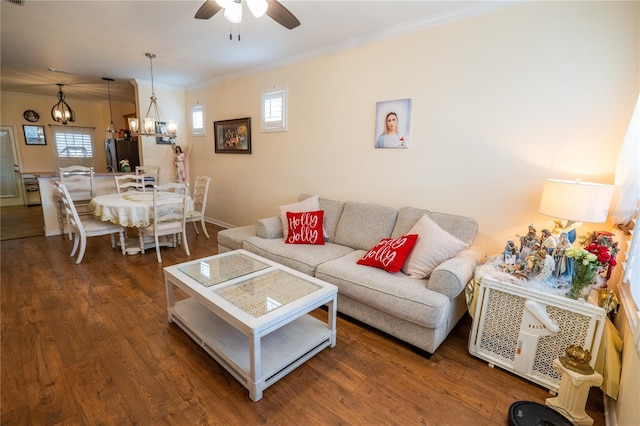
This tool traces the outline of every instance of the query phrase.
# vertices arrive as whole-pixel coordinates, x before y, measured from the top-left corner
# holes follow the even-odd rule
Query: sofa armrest
[[[445,295],[451,299],[456,298],[463,290],[468,282],[473,278],[476,267],[481,264],[484,257],[482,249],[477,246],[472,246],[457,254],[456,256],[444,262],[437,266],[430,276],[427,286],[429,289]]]
[[[277,215],[272,217],[266,218],[258,220],[256,224],[256,235],[261,238],[268,239],[284,238],[281,220]]]

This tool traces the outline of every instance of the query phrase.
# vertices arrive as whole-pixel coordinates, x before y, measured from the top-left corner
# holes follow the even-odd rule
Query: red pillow
[[[284,243],[291,244],[303,244],[324,245],[323,230],[323,222],[324,210],[307,212],[286,212],[288,227],[288,233]]]
[[[366,253],[361,259],[357,261],[357,264],[380,268],[393,273],[400,271],[418,238],[418,234],[412,234],[392,239],[383,239],[375,246]]]

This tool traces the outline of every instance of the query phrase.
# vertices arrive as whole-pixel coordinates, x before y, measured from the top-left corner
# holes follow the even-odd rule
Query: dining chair
[[[144,175],[126,174],[124,175],[118,175],[114,176],[116,187],[118,193],[130,191],[138,191],[145,192]]]
[[[188,210],[188,198],[189,188],[188,184],[170,183],[160,185],[156,185],[153,190],[153,221],[150,226],[138,229],[140,242],[141,253],[145,253],[145,248],[144,237],[148,236],[152,236],[154,240],[158,263],[162,262],[160,250],[160,244],[159,237],[164,236],[171,236],[174,248],[180,243],[182,244],[186,255],[190,257],[186,234],[186,221]],[[176,239],[176,235],[181,236],[181,241]],[[170,192],[173,194],[166,194]]]
[[[146,189],[149,190],[153,188],[156,185],[160,184],[159,179],[160,171],[160,167],[156,166],[148,165],[142,166],[135,166],[135,173],[137,176],[144,175],[143,180]]]
[[[212,177],[204,176],[197,176],[195,182],[193,197],[194,205],[194,210],[192,215],[187,218],[187,222],[191,222],[197,234],[200,234],[195,223],[199,221],[206,237],[210,238],[205,225],[205,212],[209,186]]]
[[[91,199],[95,196],[94,171],[93,167],[89,167],[77,165],[72,165],[65,167],[60,167],[59,172],[60,182],[64,184],[74,203],[77,211],[80,216],[91,215],[89,207]],[[59,199],[59,220],[62,233],[64,233],[64,222],[66,219],[67,229],[70,229],[70,220]],[[73,237],[69,234],[69,240]]]
[[[112,249],[116,247],[115,233],[119,235],[123,253],[125,255],[124,246],[124,231],[123,227],[91,217],[81,220],[76,209],[74,202],[64,183],[56,182],[55,184],[65,209],[70,222],[71,227],[69,230],[70,235],[73,234],[74,238],[74,244],[70,256],[73,257],[78,252],[76,260],[76,264],[80,264],[84,256],[88,237],[107,235],[111,236]]]

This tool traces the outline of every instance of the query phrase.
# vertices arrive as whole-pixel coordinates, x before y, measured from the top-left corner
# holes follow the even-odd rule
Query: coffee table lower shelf
[[[260,338],[260,357],[258,361],[259,371],[256,371],[256,377],[251,377],[250,342],[251,337],[242,333],[212,312],[192,297],[175,303],[170,312],[170,320],[176,323],[182,329],[249,391],[250,397],[254,402],[262,398],[262,391],[327,347],[332,344],[332,333],[327,324],[309,315],[305,314],[265,335]]]

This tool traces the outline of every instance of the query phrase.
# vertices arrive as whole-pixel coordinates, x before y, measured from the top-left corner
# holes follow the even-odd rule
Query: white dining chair
[[[197,234],[200,234],[195,223],[199,221],[206,237],[210,238],[205,225],[205,212],[209,186],[211,181],[211,177],[205,176],[197,176],[195,182],[193,197],[194,205],[194,210],[192,215],[187,218],[187,222],[191,222]]]
[[[126,174],[124,175],[118,175],[114,176],[117,192],[120,193],[130,191],[138,191],[145,192],[144,175]]]
[[[153,221],[150,226],[142,228],[138,228],[141,252],[145,254],[145,243],[144,238],[148,236],[153,236],[154,240],[158,263],[162,262],[160,250],[160,244],[159,237],[164,236],[171,236],[174,248],[181,243],[187,256],[190,256],[186,234],[186,220],[188,212],[188,195],[189,191],[188,184],[169,183],[155,186],[153,190]],[[176,239],[178,235],[181,236],[180,240]],[[166,192],[173,193],[167,196]]]
[[[89,167],[77,165],[72,165],[65,167],[59,167],[59,174],[60,182],[64,184],[74,203],[77,211],[80,216],[85,216],[91,214],[89,207],[91,199],[95,196],[94,171],[93,167]],[[64,221],[66,221],[67,229],[70,229],[69,217],[66,216],[66,212],[62,205],[61,200],[59,200],[59,219],[61,230],[64,234]],[[69,240],[73,237],[69,234]]]
[[[160,184],[159,175],[160,177],[160,167],[156,166],[148,165],[142,166],[135,166],[135,174],[138,176],[144,175],[142,179],[147,190],[151,190],[154,186]]]
[[[124,247],[124,231],[123,227],[107,222],[103,222],[95,218],[91,217],[81,220],[70,194],[65,185],[60,182],[56,182],[56,187],[65,209],[70,222],[71,227],[69,230],[70,235],[73,234],[74,242],[70,256],[73,257],[77,253],[76,264],[80,264],[84,256],[88,237],[107,235],[111,236],[112,249],[116,247],[115,235],[119,233],[123,254],[125,254]]]

